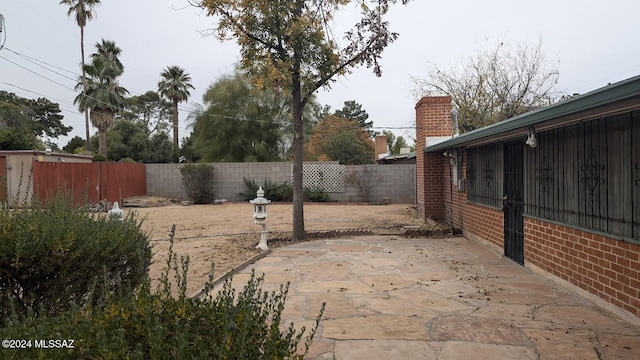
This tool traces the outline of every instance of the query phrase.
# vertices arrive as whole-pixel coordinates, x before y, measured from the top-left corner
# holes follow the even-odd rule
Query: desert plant
[[[351,170],[346,177],[346,182],[355,186],[361,201],[365,203],[371,203],[372,199],[372,193],[374,188],[375,182],[373,178],[373,165],[362,165],[359,170],[357,169]]]
[[[64,310],[73,304],[83,305],[96,300],[90,296],[92,291],[123,291],[137,287],[147,278],[152,253],[148,236],[140,228],[141,222],[137,220],[134,213],[130,213],[121,221],[109,221],[105,214],[89,214],[73,206],[73,198],[63,191],[40,204],[36,198],[30,208],[9,209],[5,206],[0,208],[0,318],[12,312],[23,315],[30,309],[54,314]]]
[[[209,164],[185,164],[180,169],[183,185],[189,199],[196,204],[206,204],[210,203],[214,200],[213,181],[213,176],[214,166]]]
[[[288,202],[292,201],[293,193],[291,185],[286,182],[279,184],[275,183],[270,180],[265,179],[262,186],[263,190],[265,193],[264,197],[272,201],[278,202],[279,201],[284,201]],[[246,188],[245,192],[238,193],[238,196],[242,197],[244,200],[248,201],[256,198],[256,193],[260,186],[253,180],[243,177]]]
[[[74,339],[74,349],[38,349],[34,347],[20,350],[0,349],[1,358],[94,359],[112,358],[156,359],[303,359],[315,335],[324,310],[324,303],[314,325],[308,332],[304,328],[296,333],[293,323],[283,330],[281,322],[288,289],[288,283],[272,293],[262,292],[263,276],[256,277],[254,272],[241,292],[236,293],[228,279],[214,297],[211,292],[213,275],[212,270],[203,297],[191,298],[186,296],[187,275],[189,263],[188,257],[177,257],[173,250],[173,239],[172,235],[166,265],[157,290],[151,292],[148,278],[136,294],[104,294],[102,306],[80,308],[76,307],[55,317],[37,316],[31,312],[23,320],[7,319],[0,329],[0,336],[4,339]],[[178,288],[178,296],[172,296],[172,273]]]

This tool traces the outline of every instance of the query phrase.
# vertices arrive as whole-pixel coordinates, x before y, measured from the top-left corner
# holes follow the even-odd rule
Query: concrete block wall
[[[371,194],[371,201],[374,203],[382,203],[386,197],[391,203],[402,204],[415,204],[416,200],[416,166],[413,164],[391,164],[389,165],[367,165],[371,171],[373,183]],[[362,202],[355,185],[345,183],[345,193],[330,193],[331,200],[342,202]],[[355,171],[362,171],[364,165],[350,165],[345,167],[345,174],[347,175]]]
[[[255,181],[257,185],[261,185],[267,180],[279,184],[286,182],[291,184],[291,163],[285,162],[271,162],[269,163],[216,163],[214,173],[214,190],[217,199],[226,199],[229,201],[239,201],[244,200],[236,194],[246,191],[246,187],[242,177]]]
[[[253,180],[261,186],[265,179],[270,180],[275,183],[291,182],[291,163],[285,162],[271,162],[267,163],[214,163],[214,191],[216,199],[226,199],[230,201],[239,201],[243,200],[237,194],[246,190],[243,177]],[[146,164],[147,191],[148,195],[187,200],[187,195],[183,188],[180,170],[181,164]]]
[[[243,200],[236,194],[247,190],[242,177],[250,179],[261,185],[266,179],[276,183],[291,182],[291,162],[270,162],[268,163],[214,163],[214,190],[216,199],[226,199],[230,201],[239,201]],[[392,165],[370,165],[375,183],[372,190],[372,202],[381,202],[387,197],[391,203],[399,203],[414,204],[416,200],[416,166],[412,164]],[[147,195],[165,197],[186,200],[187,196],[182,186],[180,170],[181,164],[146,164]],[[345,183],[345,193],[330,193],[331,201],[348,202],[361,202],[355,186]],[[346,166],[345,174],[357,170],[364,166]]]
[[[147,195],[159,196],[177,199],[186,199],[187,197],[182,185],[181,175],[179,169],[183,164],[145,164],[146,174],[146,181]]]

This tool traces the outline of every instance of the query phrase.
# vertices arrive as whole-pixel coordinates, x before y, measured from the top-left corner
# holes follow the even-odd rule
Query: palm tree
[[[179,103],[187,100],[190,95],[189,89],[194,89],[191,83],[191,76],[178,66],[168,66],[161,74],[162,80],[158,82],[159,94],[170,100],[173,104],[173,138],[176,151],[179,149],[178,124],[178,105]]]
[[[89,110],[91,122],[98,130],[99,136],[99,154],[106,158],[107,154],[106,132],[113,124],[115,119],[115,115],[121,110],[125,103],[125,96],[128,92],[125,88],[120,86],[118,82],[118,78],[123,72],[123,66],[117,58],[117,54],[120,54],[121,50],[111,42],[113,46],[106,51],[96,53],[91,56],[92,60],[90,64],[85,65],[84,69],[86,76],[80,80],[76,86],[76,90],[85,85],[86,91],[82,94],[80,94],[74,99],[74,103],[78,105],[81,111]],[[100,44],[97,44],[97,48],[100,49]]]
[[[119,58],[122,51],[116,44],[114,41],[102,39],[101,42],[96,44],[96,53],[92,54],[90,58],[94,59],[98,57],[102,57],[112,63],[110,69],[115,72],[115,77],[119,76],[124,72],[124,67]]]
[[[59,4],[68,6],[67,16],[71,16],[75,13],[76,22],[80,29],[81,56],[82,78],[86,79],[85,66],[84,37],[84,28],[87,22],[93,19],[93,9],[100,4],[100,0],[61,0]],[[89,151],[91,146],[89,128],[89,114],[88,109],[84,111],[85,115],[86,139],[85,148]],[[84,95],[86,92],[86,84],[83,84],[82,89]]]

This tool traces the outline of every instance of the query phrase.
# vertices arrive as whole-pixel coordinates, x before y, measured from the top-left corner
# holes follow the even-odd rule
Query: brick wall
[[[467,203],[465,207],[465,223],[462,229],[465,236],[476,239],[481,239],[490,243],[499,253],[503,254],[504,244],[504,213],[500,210],[485,206]]]
[[[387,137],[384,135],[377,135],[375,138],[375,158],[373,158],[377,161],[380,157],[378,156],[382,154],[384,155],[388,154],[388,148]]]
[[[640,317],[640,245],[605,237],[580,230],[531,218],[525,217],[525,262],[553,275],[598,297],[605,301]],[[438,189],[433,183],[437,177],[434,171],[428,171],[422,178],[431,179],[423,189],[427,189],[427,193],[442,191],[445,206],[441,208],[444,221],[463,231],[465,236],[490,243],[501,254],[504,247],[504,221],[503,212],[499,209],[468,203],[465,191],[459,191],[451,182],[449,163],[446,157],[436,154],[441,161],[441,185]],[[431,202],[436,196],[423,200],[427,207],[436,205],[437,201]],[[463,168],[466,169],[466,153]]]
[[[447,157],[441,156],[442,160],[442,167],[445,174],[442,188],[444,192],[443,194],[444,206],[442,210],[444,219],[455,228],[461,230],[465,236],[473,239],[487,241],[494,246],[497,251],[501,253],[504,246],[504,216],[501,210],[485,206],[468,203],[466,188],[459,190],[457,184],[451,183],[452,171],[449,165],[449,161]],[[466,178],[466,166],[467,160],[466,151],[463,154],[463,163],[461,167],[463,171],[463,178]]]
[[[576,229],[531,218],[525,218],[525,260],[541,269],[554,275],[620,308],[640,317],[640,245],[613,239]]]
[[[261,185],[265,179],[270,180],[275,183],[291,182],[291,162],[274,162],[272,163],[214,163],[214,191],[216,198],[231,201],[238,201],[242,200],[237,194],[246,190],[243,177],[249,178]],[[372,202],[381,202],[387,197],[391,203],[398,203],[415,204],[416,198],[416,166],[412,164],[371,165],[372,173],[372,178],[375,183],[372,190]],[[187,196],[182,186],[180,170],[181,164],[146,164],[147,195],[158,196],[186,200]],[[361,202],[355,185],[345,184],[345,193],[330,193],[331,201],[350,202]],[[362,166],[354,165],[345,167],[345,174],[362,168]]]
[[[585,291],[585,295],[589,294],[632,314],[640,318],[640,245],[610,238],[585,231],[525,216],[525,264],[536,267]],[[444,218],[446,222],[461,230],[466,237],[489,243],[499,254],[504,251],[504,213],[499,209],[468,203],[466,191],[458,191],[456,186],[450,188],[450,173],[447,158],[440,155],[444,160],[441,167],[444,174],[442,185],[444,204]],[[466,169],[466,152],[465,155],[463,169]],[[434,174],[424,174],[428,178]]]
[[[594,301],[614,305],[613,311],[621,311],[621,315],[631,314],[640,317],[640,245],[529,217],[525,215],[524,222],[525,264],[533,269],[539,269],[580,289]],[[451,183],[451,171],[448,158],[443,156],[441,152],[424,153],[425,136],[450,136],[450,128],[448,122],[449,111],[447,107],[450,103],[449,98],[424,98],[416,106],[417,146],[417,200],[419,215],[424,219],[431,218],[445,222],[461,230],[466,237],[487,243],[497,252],[502,254],[504,250],[504,214],[500,209],[468,203],[466,189],[459,191],[456,184]],[[466,151],[463,155],[463,178],[466,178]]]
[[[416,156],[417,186],[417,208],[419,216],[424,220],[430,218],[440,221],[444,220],[444,203],[443,192],[444,170],[442,154],[425,154],[423,150],[426,144],[426,137],[443,136],[451,136],[452,132],[451,107],[451,97],[444,96],[442,97],[423,97],[416,105]]]

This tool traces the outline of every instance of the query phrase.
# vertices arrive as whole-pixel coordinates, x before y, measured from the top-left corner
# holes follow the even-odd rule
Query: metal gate
[[[504,145],[504,195],[503,203],[504,221],[504,253],[506,257],[524,266],[524,231],[523,210],[524,180],[523,167],[524,143],[520,141],[518,142],[508,143]]]

